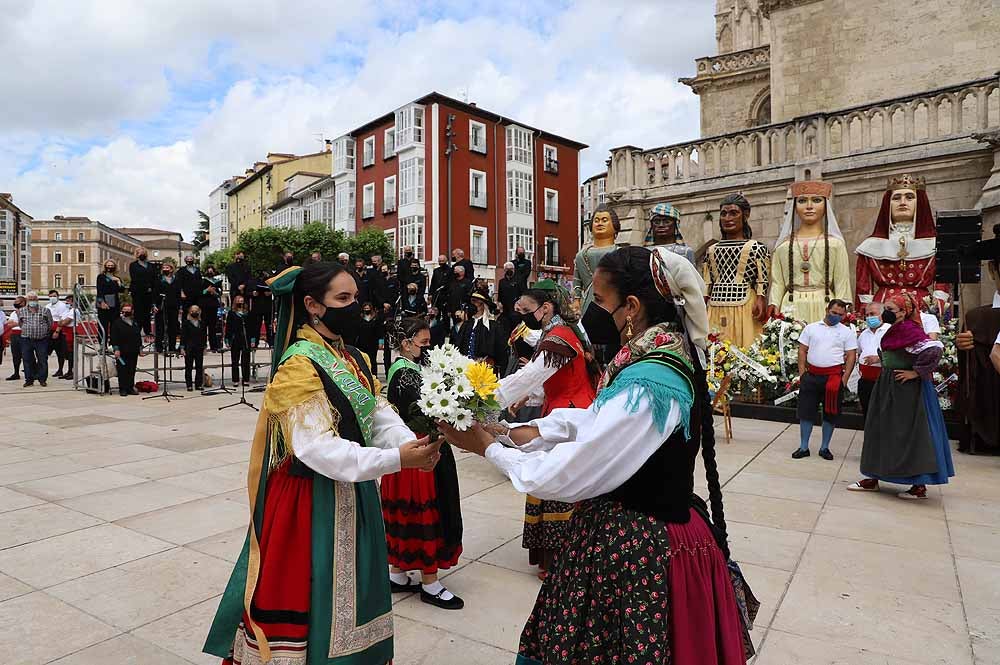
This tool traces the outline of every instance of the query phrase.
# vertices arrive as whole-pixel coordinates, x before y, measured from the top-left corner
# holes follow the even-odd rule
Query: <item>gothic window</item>
[[[718,51],[720,55],[732,52],[733,50],[733,35],[728,25],[725,25],[720,31],[717,39],[718,45]]]
[[[771,99],[768,93],[764,98],[758,101],[756,108],[753,114],[753,127],[771,124]]]

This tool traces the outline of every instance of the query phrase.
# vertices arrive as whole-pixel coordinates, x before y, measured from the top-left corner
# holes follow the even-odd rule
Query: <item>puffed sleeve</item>
[[[777,246],[772,256],[771,267],[770,293],[769,304],[774,306],[780,308],[785,294],[786,294],[788,281],[786,276],[787,248],[785,248],[783,252],[784,244]]]
[[[842,241],[836,244],[831,243],[830,249],[833,256],[829,258],[833,274],[832,292],[836,298],[842,299],[846,302],[853,302],[853,297],[850,276],[850,268],[849,259],[846,247]]]

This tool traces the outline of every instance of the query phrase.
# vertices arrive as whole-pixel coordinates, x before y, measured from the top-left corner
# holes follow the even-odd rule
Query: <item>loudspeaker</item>
[[[979,283],[981,279],[981,266],[980,261],[968,255],[967,250],[982,238],[982,216],[979,210],[963,210],[938,211],[936,215],[936,281],[950,284],[965,283]],[[959,265],[961,265],[961,275],[959,275]]]

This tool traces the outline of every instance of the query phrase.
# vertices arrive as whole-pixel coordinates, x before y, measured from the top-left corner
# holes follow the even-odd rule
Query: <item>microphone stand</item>
[[[233,391],[227,387],[225,382],[226,368],[223,344],[221,342],[224,340],[220,340],[219,349],[221,373],[220,383],[218,387],[202,391],[202,396],[212,396],[220,394],[233,394]],[[209,332],[209,342],[214,340],[215,330]],[[218,320],[217,314],[216,325]]]
[[[168,353],[163,353],[169,367],[164,367],[164,376],[162,382],[162,390],[160,394],[143,397],[143,401],[156,398],[164,398],[168,403],[172,399],[184,399],[184,396],[170,393],[168,389],[168,382],[172,372],[172,354]],[[173,340],[167,340],[169,328],[166,321],[167,313],[165,306],[166,294],[161,295],[160,312],[162,313],[159,317],[164,329],[162,333],[162,337],[164,345],[173,346]],[[154,367],[158,367],[158,362],[160,350],[160,345],[154,341]]]
[[[259,411],[258,408],[246,400],[246,384],[249,377],[245,376],[241,382],[241,390],[240,399],[238,402],[220,407],[218,410],[222,410],[240,405],[244,405],[249,407],[255,411]],[[248,311],[244,317],[240,317],[243,336],[243,341],[246,347],[247,353],[249,353],[249,340],[247,336],[245,316],[248,315]]]

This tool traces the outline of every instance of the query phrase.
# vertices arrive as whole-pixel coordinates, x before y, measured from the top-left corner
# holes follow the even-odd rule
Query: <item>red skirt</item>
[[[426,574],[434,574],[440,569],[447,569],[455,566],[462,551],[461,542],[450,542],[446,539],[440,513],[435,473],[403,468],[400,472],[384,476],[381,483],[382,511],[385,526],[389,564],[405,571],[418,570]]]

